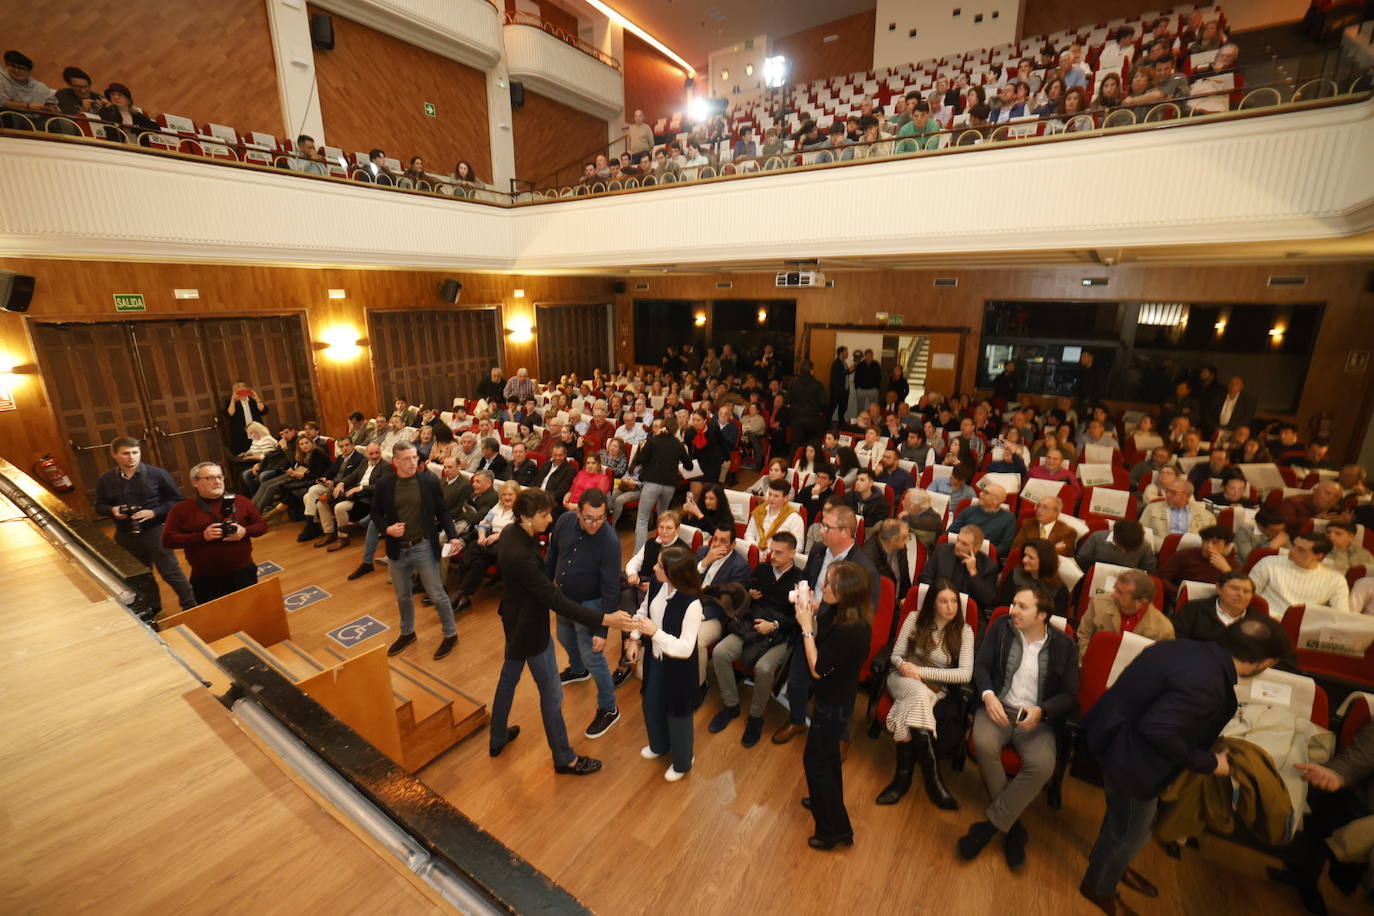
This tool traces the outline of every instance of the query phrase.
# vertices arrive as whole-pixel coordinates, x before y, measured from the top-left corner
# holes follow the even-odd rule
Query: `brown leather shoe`
[[[807,731],[807,726],[788,723],[776,730],[771,737],[772,744],[781,745],[786,743],[796,736],[803,734]]]
[[[1122,876],[1121,883],[1129,889],[1151,898],[1157,897],[1159,893],[1155,885],[1134,869],[1127,868]]]
[[[313,546],[316,548],[323,547],[332,544],[338,540],[338,536],[336,532],[329,532],[316,540]]]
[[[1110,916],[1137,916],[1134,910],[1125,904],[1119,894],[1108,897],[1100,897],[1090,892],[1086,884],[1080,884],[1079,893],[1100,910]]]
[[[334,543],[328,546],[328,552],[332,552],[344,549],[350,546],[350,539],[346,536],[341,536]]]

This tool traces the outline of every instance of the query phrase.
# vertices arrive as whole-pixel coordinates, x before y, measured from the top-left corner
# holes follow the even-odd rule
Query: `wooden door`
[[[121,324],[34,324],[33,337],[41,368],[68,447],[74,479],[92,502],[98,476],[113,465],[109,455],[109,444],[115,437],[130,436],[144,441],[145,461],[160,463],[146,415],[127,331]]]
[[[413,405],[427,405],[443,410],[449,409],[455,397],[474,397],[478,384],[488,377],[492,367],[502,365],[502,342],[496,308],[465,308],[456,310],[374,311],[368,314],[369,332],[382,405],[378,405],[382,413],[390,414],[395,398],[404,397]]]
[[[198,322],[216,401],[222,440],[228,446],[227,420],[223,412],[235,381],[246,381],[260,396],[268,409],[264,421],[275,434],[282,423],[298,427],[309,419],[318,419],[308,368],[308,353],[299,315],[260,318],[207,319]],[[357,407],[365,412],[373,406],[364,404]]]
[[[198,462],[208,460],[227,465],[228,456],[219,431],[222,413],[218,395],[202,345],[198,321],[134,321],[128,325],[136,361],[141,376],[151,429],[160,465],[168,470],[184,491],[189,493],[189,469]]]
[[[819,328],[812,328],[809,332],[809,357],[814,365],[814,374],[828,389],[830,369],[835,357],[836,343],[836,333],[833,329]]]
[[[553,380],[564,374],[577,373],[582,379],[590,378],[595,368],[612,369],[609,305],[604,304],[579,305],[536,305],[536,326],[538,335],[539,377]]]

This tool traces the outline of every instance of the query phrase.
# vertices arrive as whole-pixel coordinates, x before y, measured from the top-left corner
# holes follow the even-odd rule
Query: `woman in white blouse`
[[[949,580],[940,578],[930,588],[919,612],[907,616],[893,645],[886,685],[894,700],[885,722],[896,743],[897,761],[894,779],[877,798],[878,805],[895,805],[910,788],[915,767],[919,763],[929,798],[940,809],[958,810],[958,803],[943,785],[935,752],[936,724],[935,705],[945,697],[947,685],[965,684],[971,681],[974,655],[973,629],[965,622],[958,591]]]
[[[257,421],[252,421],[246,425],[245,432],[251,442],[249,448],[237,457],[247,460],[260,460],[277,446],[278,442],[266,425]]]
[[[471,606],[471,596],[483,585],[488,568],[496,562],[496,550],[501,532],[514,521],[514,503],[521,490],[520,485],[514,481],[506,481],[501,486],[498,501],[475,528],[471,535],[473,539],[463,547],[458,557],[459,571],[457,578],[458,584],[450,598],[456,610],[464,610]]]
[[[643,638],[647,637],[652,645],[644,655],[642,698],[644,719],[649,742],[640,752],[648,760],[671,754],[671,763],[665,774],[666,781],[675,782],[690,772],[693,760],[693,714],[698,695],[697,637],[703,617],[700,574],[693,554],[683,546],[672,545],[662,550],[654,567],[656,580],[636,614],[638,632],[631,632],[627,656],[632,664],[639,659]]]

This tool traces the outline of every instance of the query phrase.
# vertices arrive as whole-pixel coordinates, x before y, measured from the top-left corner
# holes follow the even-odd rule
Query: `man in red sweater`
[[[252,556],[251,539],[267,533],[267,524],[251,500],[244,496],[226,493],[223,470],[214,462],[202,462],[191,468],[190,477],[196,495],[175,505],[166,517],[163,533],[163,545],[170,549],[183,548],[191,570],[190,583],[197,601],[202,604],[257,583],[257,568]]]

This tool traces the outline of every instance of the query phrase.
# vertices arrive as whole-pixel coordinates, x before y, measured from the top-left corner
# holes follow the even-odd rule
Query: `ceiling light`
[[[679,64],[689,76],[694,76],[696,71],[688,62],[642,28],[629,20],[623,15],[600,0],[585,0],[589,5],[634,34]]]

